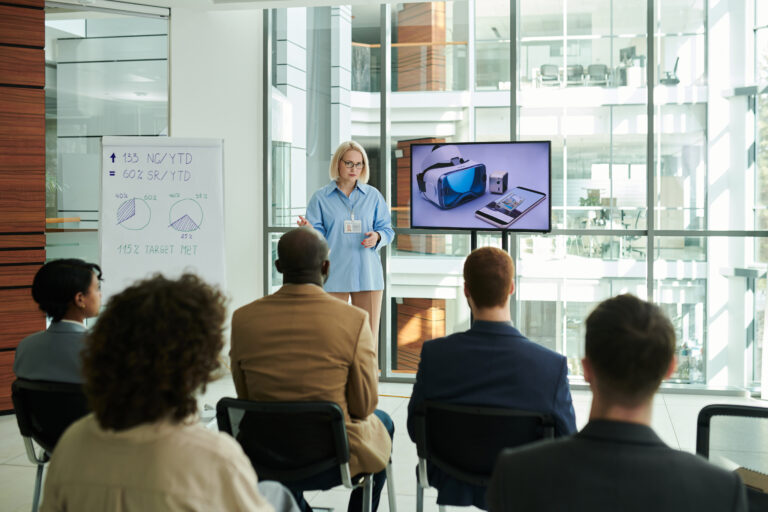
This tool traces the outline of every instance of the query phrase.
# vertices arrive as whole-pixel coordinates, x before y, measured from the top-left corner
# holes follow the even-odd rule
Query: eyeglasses
[[[345,166],[348,170],[355,169],[360,170],[364,167],[364,163],[362,162],[357,162],[357,163],[350,161],[343,161],[343,162]]]

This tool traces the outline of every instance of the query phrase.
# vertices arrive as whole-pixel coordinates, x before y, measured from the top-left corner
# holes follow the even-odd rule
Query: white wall
[[[227,280],[227,291],[231,299],[230,308],[234,309],[261,296],[263,288],[262,257],[264,242],[262,207],[262,10],[245,10],[207,11],[200,9],[172,8],[170,22],[170,135],[176,137],[220,138],[224,140],[224,189]]]

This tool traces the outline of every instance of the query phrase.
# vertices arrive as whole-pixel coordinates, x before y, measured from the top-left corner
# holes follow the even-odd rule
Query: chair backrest
[[[540,68],[540,76],[543,78],[557,79],[559,73],[558,66],[551,64],[543,64]]]
[[[347,463],[349,459],[349,448],[343,412],[337,404],[332,402],[259,402],[223,397],[217,404],[217,422],[220,430],[228,433],[237,439],[250,459],[260,479],[287,482],[301,480],[325,470]]]
[[[597,80],[602,80],[606,79],[608,74],[608,70],[607,65],[603,64],[592,64],[587,67],[587,74],[590,79]]]
[[[737,405],[708,405],[700,411],[697,419],[696,452],[711,462],[728,470],[740,469],[742,479],[746,485],[750,512],[768,510],[768,495],[764,491],[765,479],[763,475],[768,474],[768,408]]]
[[[763,473],[768,473],[768,408],[738,405],[708,405],[699,412],[697,423],[696,452],[716,464],[728,467],[733,470],[736,465]]]
[[[418,455],[455,478],[474,485],[488,486],[497,456],[505,448],[514,447],[542,439],[554,437],[554,419],[548,414],[500,408],[453,404],[425,401],[415,413],[415,430]]]
[[[583,66],[579,64],[573,64],[567,66],[567,73],[568,79],[581,79],[583,75]]]
[[[64,431],[74,422],[89,413],[89,408],[81,384],[40,381],[18,379],[12,383],[12,399],[21,436],[30,437],[50,455]]]

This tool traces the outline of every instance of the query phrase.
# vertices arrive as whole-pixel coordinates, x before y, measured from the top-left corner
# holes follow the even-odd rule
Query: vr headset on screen
[[[435,145],[432,150],[424,159],[421,165],[422,170],[417,176],[418,187],[423,197],[442,209],[449,209],[481,196],[486,192],[486,168],[484,164],[464,159],[456,145]]]

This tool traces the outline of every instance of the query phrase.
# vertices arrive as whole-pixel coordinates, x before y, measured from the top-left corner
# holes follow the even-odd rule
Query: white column
[[[351,87],[352,43],[351,6],[345,5],[331,8],[331,129],[330,152],[331,156],[341,142],[351,139]]]
[[[262,44],[262,10],[231,10],[207,11],[199,9],[173,8],[170,23],[170,135],[176,137],[219,138],[224,140],[224,176],[225,242],[227,273],[227,292],[231,299],[230,308],[236,308],[262,295],[262,248],[264,241],[262,211]]]
[[[306,166],[307,128],[307,16],[305,8],[276,9],[275,28],[276,32],[275,51],[276,78],[275,87],[284,94],[291,107],[292,130],[291,161],[290,172],[285,181],[290,188],[290,204],[295,214],[303,214],[307,201],[307,170]]]
[[[745,179],[747,166],[747,146],[745,126],[748,106],[744,97],[728,97],[725,91],[743,85],[752,63],[745,60],[746,50],[745,33],[751,30],[745,14],[744,2],[736,0],[721,0],[710,4],[708,15],[709,46],[708,57],[709,81],[708,114],[708,230],[741,230],[751,225],[748,206],[752,199],[752,184]],[[709,385],[744,386],[750,369],[745,368],[744,293],[743,279],[728,278],[722,269],[744,267],[750,257],[746,254],[744,241],[737,238],[711,239],[708,244],[708,266],[707,285],[708,289],[706,379]]]

